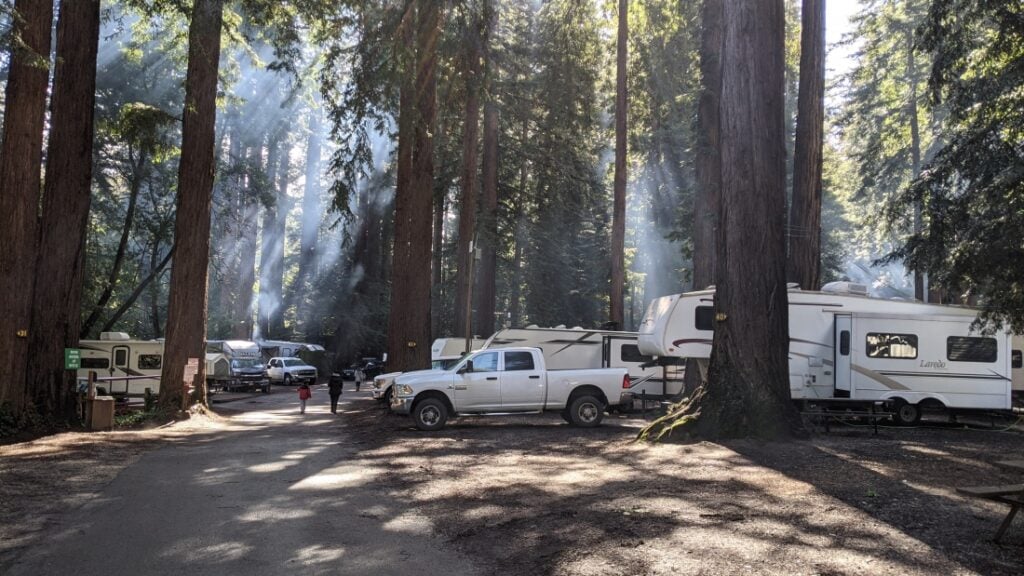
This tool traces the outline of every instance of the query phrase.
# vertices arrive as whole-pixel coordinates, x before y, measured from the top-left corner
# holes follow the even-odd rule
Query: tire
[[[290,374],[285,374],[283,380],[283,384],[287,386],[291,386],[293,385],[292,381],[292,378]]]
[[[921,409],[919,405],[901,402],[897,404],[893,417],[894,421],[899,425],[908,426],[916,425],[921,420]]]
[[[385,406],[390,406],[392,397],[393,387],[389,387],[382,396],[382,400]]]
[[[573,421],[571,417],[570,418],[570,413],[568,409],[563,409],[560,413],[561,417],[569,424],[573,424]]]
[[[599,399],[590,395],[584,395],[576,398],[572,401],[569,407],[569,413],[570,421],[574,426],[583,427],[595,427],[599,425],[603,418],[605,407]]]
[[[436,431],[443,428],[448,417],[448,411],[446,405],[440,400],[436,398],[427,398],[420,401],[415,405],[412,415],[416,426],[419,430],[426,431]]]

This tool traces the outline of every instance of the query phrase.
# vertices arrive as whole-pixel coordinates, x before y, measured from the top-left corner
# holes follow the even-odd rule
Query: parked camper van
[[[971,308],[906,301],[869,298],[866,286],[837,281],[824,286],[820,292],[789,289],[790,386],[793,399],[846,398],[895,401],[897,422],[909,424],[919,421],[922,409],[969,410],[1006,410],[1011,408],[1011,335],[1005,332],[986,337],[970,330],[978,312]],[[658,298],[650,304],[640,330],[639,349],[645,355],[709,360],[715,319],[713,289]]]
[[[225,390],[240,389],[259,389],[265,392],[270,392],[270,383],[263,364],[260,348],[255,342],[239,340],[226,340],[222,341],[208,341],[206,351],[206,379],[210,390],[217,388]]]
[[[665,366],[655,365],[652,357],[641,353],[637,341],[639,334],[635,332],[590,330],[564,327],[546,328],[532,327],[505,329],[496,333],[486,341],[484,348],[535,347],[542,349],[549,370],[583,369],[609,367],[628,369],[634,397],[638,397],[642,394],[654,398],[669,398],[680,394],[683,389],[682,369],[681,362],[667,362]]]
[[[163,364],[164,344],[163,340],[134,340],[125,332],[102,332],[99,340],[82,340],[79,344],[81,355],[81,367],[76,374],[79,379],[86,379],[90,371],[95,371],[101,378],[134,377],[146,376],[151,378],[103,381],[99,386],[109,395],[117,397],[142,397],[148,388],[155,395],[160,389],[160,376]]]
[[[439,338],[433,341],[431,348],[431,367],[434,369],[447,369],[454,365],[466,355],[466,338],[450,338]],[[487,340],[476,338],[470,339],[470,348],[467,352],[472,352],[481,349]]]

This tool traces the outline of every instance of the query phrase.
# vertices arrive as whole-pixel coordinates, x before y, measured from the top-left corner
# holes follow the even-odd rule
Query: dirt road
[[[78,574],[509,574],[591,575],[596,574],[1019,574],[1024,563],[1024,522],[1018,521],[1001,547],[988,541],[1005,510],[956,495],[955,486],[1020,482],[990,464],[1024,448],[1022,434],[935,427],[884,430],[876,437],[859,427],[801,442],[766,444],[750,442],[649,445],[630,443],[642,420],[610,418],[601,429],[581,430],[566,426],[559,417],[465,418],[437,434],[424,434],[411,429],[409,419],[383,414],[364,393],[346,392],[342,416],[327,414],[325,392],[310,413],[300,418],[292,394],[278,394],[232,403],[241,412],[216,427],[158,441],[164,446],[143,453],[85,504],[20,537],[18,548],[5,550],[0,540],[0,572],[7,574]],[[0,479],[11,477],[4,469],[0,450]]]

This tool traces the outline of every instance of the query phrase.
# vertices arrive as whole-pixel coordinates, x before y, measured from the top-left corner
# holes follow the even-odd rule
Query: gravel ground
[[[265,426],[263,433],[287,435],[297,451],[307,437],[325,454],[359,470],[373,490],[360,490],[359,519],[384,529],[402,513],[424,518],[441,545],[468,559],[484,574],[622,575],[631,574],[1020,574],[1024,569],[1024,521],[1018,519],[1000,547],[989,540],[1006,512],[1001,506],[956,495],[954,487],[1022,482],[1021,477],[999,471],[991,462],[1022,453],[1024,434],[937,426],[912,429],[883,428],[876,437],[866,428],[840,427],[831,434],[791,443],[697,442],[653,445],[632,443],[642,419],[609,417],[600,429],[569,428],[556,416],[458,419],[440,433],[426,434],[412,429],[408,418],[386,414],[364,393],[346,392],[342,416],[312,425],[290,422]],[[236,418],[186,422],[163,430],[101,434],[67,434],[0,448],[0,555],[37,543],[64,514],[101,493],[105,485],[144,452],[173,442],[186,446],[205,441]],[[251,416],[274,398],[236,403]],[[324,433],[337,440],[337,446],[323,446]],[[280,454],[259,455],[269,463]]]

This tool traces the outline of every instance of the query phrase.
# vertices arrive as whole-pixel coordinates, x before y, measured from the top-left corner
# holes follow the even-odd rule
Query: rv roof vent
[[[567,327],[563,324],[562,324],[555,326],[554,329],[564,329]]]
[[[710,284],[704,289],[707,290],[714,290],[716,289],[716,285],[714,284]]]
[[[821,289],[822,292],[837,294],[848,294],[864,296],[868,296],[868,289],[866,285],[844,281],[838,281],[825,284]]]
[[[800,287],[799,283],[795,283],[791,282],[787,284],[787,290],[798,290],[801,288]]]
[[[575,326],[571,329],[574,330],[583,330],[582,326]]]
[[[540,327],[536,324],[532,324],[527,326],[527,329],[537,329]]]
[[[100,340],[107,341],[127,341],[131,339],[128,334],[124,332],[102,332],[100,335]]]

